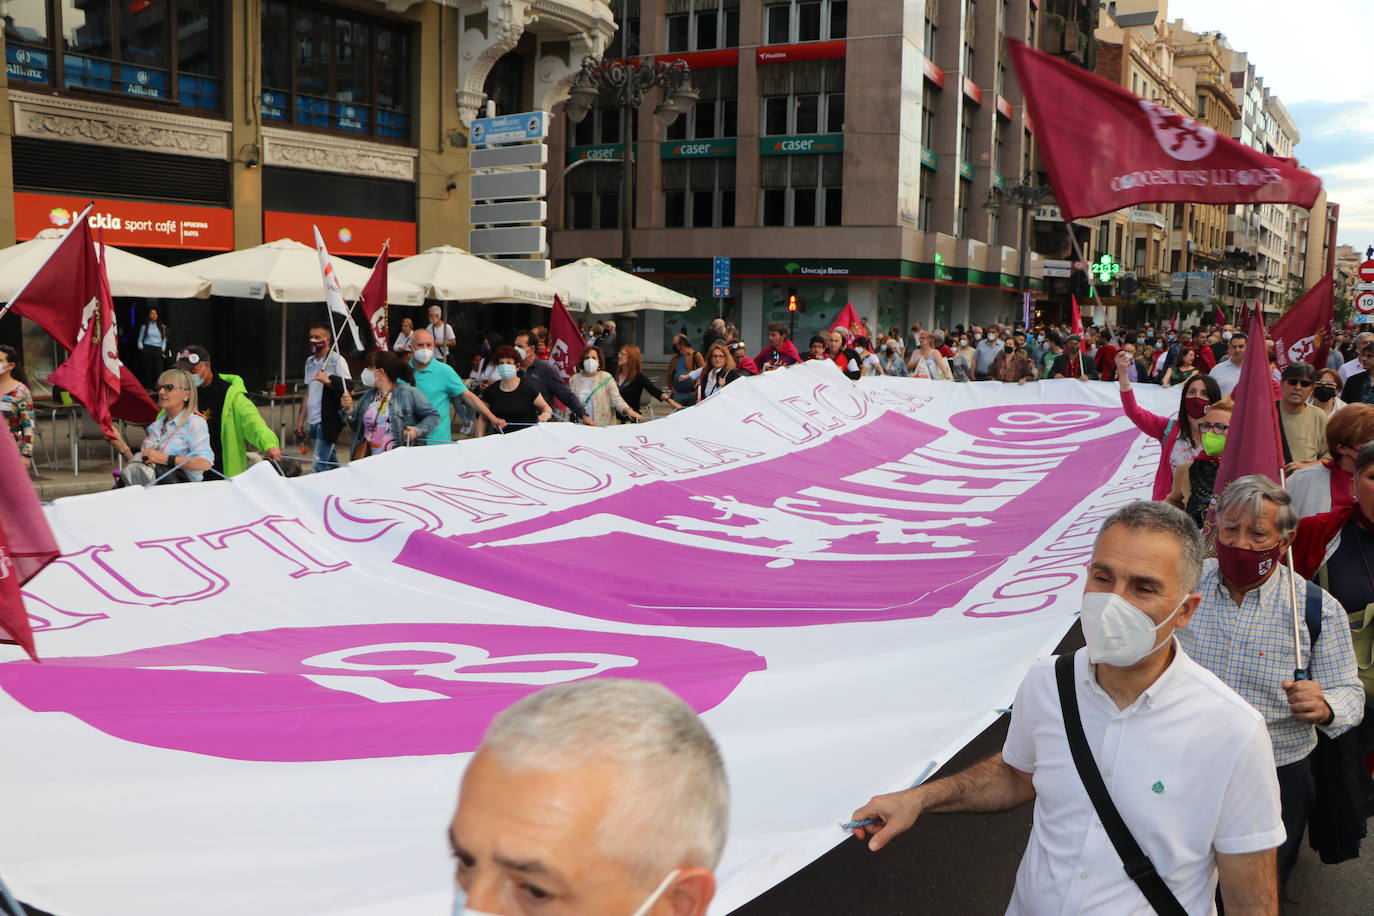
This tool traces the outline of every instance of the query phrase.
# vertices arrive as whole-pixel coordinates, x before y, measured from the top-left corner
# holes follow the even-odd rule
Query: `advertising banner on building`
[[[228,251],[234,248],[232,209],[147,201],[103,199],[77,194],[43,194],[20,191],[14,193],[16,236],[20,241],[31,239],[46,229],[65,230],[71,228],[74,218],[89,204],[95,205],[89,218],[92,229],[103,230],[106,244],[123,248],[167,248],[212,251]]]
[[[374,257],[381,253],[384,244],[390,239],[390,255],[394,257],[407,257],[417,253],[417,228],[414,222],[290,213],[277,211],[263,211],[264,238],[269,241],[287,237],[314,247],[314,227],[318,227],[330,251],[335,254]]]
[[[1074,620],[1095,532],[1114,508],[1149,495],[1159,452],[1123,417],[1114,385],[1060,380],[1021,387],[881,378],[851,383],[826,361],[734,383],[702,405],[650,424],[596,430],[565,424],[445,446],[397,450],[335,471],[286,481],[262,466],[226,482],[124,490],[58,501],[47,510],[63,554],[24,589],[42,665],[0,645],[0,722],[8,786],[0,850],[6,878],[24,900],[62,916],[227,916],[250,912],[362,916],[447,912],[454,866],[443,836],[462,771],[493,714],[541,686],[590,677],[637,677],[663,682],[697,710],[721,744],[732,788],[732,830],[711,914],[727,914],[846,838],[836,825],[873,794],[903,786],[948,759],[999,716],[1033,659],[1050,651]]]

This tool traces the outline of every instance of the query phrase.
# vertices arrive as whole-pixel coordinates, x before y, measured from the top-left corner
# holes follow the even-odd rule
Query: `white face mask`
[[[1228,342],[1232,339],[1233,333],[1228,331],[1221,335],[1223,340]]]
[[[977,333],[973,335],[973,339],[976,341],[981,341],[983,337],[983,335],[981,334],[977,334]]]
[[[593,358],[588,358],[582,361],[582,369],[587,374],[593,374],[597,372],[599,368],[599,362]]]
[[[502,363],[496,367],[497,375],[504,380],[509,380],[515,378],[517,374],[517,367],[509,363]]]
[[[10,371],[11,367],[8,363],[0,363],[0,377],[6,374]]]
[[[523,363],[527,356],[527,352],[525,348],[517,346],[514,348],[518,356],[521,363]]]
[[[668,875],[635,912],[631,916],[645,916],[659,900],[681,871],[676,868]],[[454,903],[452,912],[454,916],[499,916],[499,915],[473,909],[467,906],[467,894],[461,886],[456,886]]]
[[[433,356],[433,349],[430,347],[417,348],[413,352],[413,357],[415,362],[423,366],[429,363]]]
[[[376,384],[376,378],[373,369],[369,368],[364,368],[360,376],[360,380],[363,385],[368,388],[374,388]]]
[[[1115,593],[1090,592],[1083,595],[1081,621],[1090,661],[1121,667],[1132,666],[1167,645],[1167,641],[1156,645],[1156,633],[1175,616],[1186,600],[1182,602],[1158,625],[1146,614]]]

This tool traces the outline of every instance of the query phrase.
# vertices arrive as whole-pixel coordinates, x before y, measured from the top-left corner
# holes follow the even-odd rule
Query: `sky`
[[[1361,253],[1374,242],[1374,52],[1374,3],[1369,0],[1311,0],[1292,6],[1246,0],[1166,0],[1169,20],[1184,19],[1192,31],[1222,31],[1233,50],[1246,51],[1264,83],[1283,103],[1302,136],[1294,152],[1301,163],[1321,176],[1330,200],[1341,205],[1338,243],[1354,245]]]

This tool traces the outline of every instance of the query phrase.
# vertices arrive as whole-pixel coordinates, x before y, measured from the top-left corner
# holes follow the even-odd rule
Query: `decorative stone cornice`
[[[9,97],[13,107],[15,135],[216,159],[228,159],[230,122],[173,113],[78,99],[11,90]]]
[[[417,149],[288,129],[264,127],[262,133],[264,165],[280,166],[396,180],[413,181],[418,153]]]

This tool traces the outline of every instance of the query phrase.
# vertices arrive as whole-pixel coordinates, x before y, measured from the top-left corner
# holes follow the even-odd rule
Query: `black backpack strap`
[[[1125,871],[1138,887],[1156,913],[1166,916],[1186,916],[1186,912],[1134,838],[1111,798],[1094,759],[1083,730],[1074,682],[1074,653],[1057,657],[1055,672],[1066,735],[1076,769],[1105,831],[1122,862]]]
[[[1293,458],[1282,420],[1282,410],[1280,402],[1275,402],[1275,406],[1276,410],[1282,448],[1285,464],[1293,462]]]
[[[1311,663],[1311,654],[1322,632],[1323,618],[1323,589],[1312,581],[1308,581],[1306,585],[1305,604],[1305,621],[1310,640],[1309,645],[1308,667],[1295,669],[1294,680],[1308,680]]]

